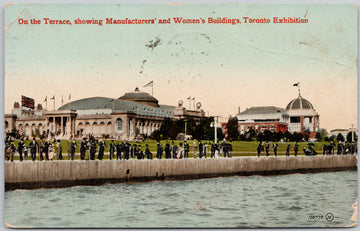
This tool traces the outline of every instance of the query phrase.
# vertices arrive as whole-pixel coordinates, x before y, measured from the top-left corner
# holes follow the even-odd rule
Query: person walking
[[[206,158],[208,146],[206,142],[203,144],[203,157]]]
[[[198,141],[199,155],[198,154],[199,158],[202,158],[203,154],[203,143],[202,145],[201,140]]]
[[[49,150],[48,148],[49,156],[49,160],[52,161],[55,154],[55,150],[54,152],[55,148],[54,145],[50,140],[49,142]],[[55,143],[55,140],[54,141]]]

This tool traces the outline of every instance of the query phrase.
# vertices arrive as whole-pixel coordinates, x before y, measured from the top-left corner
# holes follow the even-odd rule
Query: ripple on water
[[[353,212],[352,206],[356,200],[357,180],[357,171],[352,172],[344,172],[313,174],[303,174],[269,177],[235,177],[185,181],[173,181],[138,184],[122,184],[99,186],[87,186],[46,190],[20,190],[5,192],[5,220],[10,224],[20,227],[72,227],[180,227],[237,227],[241,228],[258,227],[310,227],[343,226],[350,225]],[[310,212],[330,209],[335,216],[334,221],[329,224],[325,221],[321,223],[309,223],[307,218]],[[344,178],[353,180],[339,181]],[[333,189],[330,194],[329,188]]]

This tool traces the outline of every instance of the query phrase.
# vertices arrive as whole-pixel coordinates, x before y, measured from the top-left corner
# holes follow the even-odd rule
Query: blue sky
[[[185,100],[184,106],[188,106],[187,97],[192,96],[202,103],[204,110],[211,115],[234,116],[239,106],[242,111],[251,106],[274,106],[285,107],[298,93],[293,83],[301,81],[302,96],[311,102],[320,115],[320,126],[329,130],[337,128],[347,128],[357,123],[357,9],[354,5],[324,4],[309,4],[295,5],[275,4],[271,5],[257,4],[112,4],[72,5],[20,4],[7,6],[5,13],[5,113],[11,112],[14,101],[19,101],[22,94],[36,99],[36,103],[42,103],[45,97],[55,95],[57,99],[56,105],[61,107],[61,94],[66,98],[70,93],[73,100],[94,96],[119,97],[137,86],[142,90],[151,92],[150,88],[141,88],[147,82],[154,80],[154,96],[163,104],[176,105],[179,99]],[[179,25],[174,23],[167,25],[59,25],[18,25],[17,18],[29,19],[33,18],[74,19],[137,18],[141,19],[178,17],[191,18],[225,17],[241,19],[246,16],[251,18],[294,17],[308,18],[309,24],[243,24],[238,25],[218,24]],[[152,49],[144,46],[157,39],[161,40],[158,46]],[[48,104],[48,109],[52,109],[52,104]]]

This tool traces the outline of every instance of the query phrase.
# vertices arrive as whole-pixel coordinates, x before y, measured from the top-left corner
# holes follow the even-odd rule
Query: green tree
[[[227,135],[228,133],[228,139],[234,140],[238,140],[240,135],[239,130],[238,121],[236,117],[230,117],[226,125]]]

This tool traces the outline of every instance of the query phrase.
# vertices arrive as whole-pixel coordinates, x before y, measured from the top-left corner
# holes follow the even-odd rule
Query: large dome
[[[158,100],[149,94],[145,92],[139,91],[139,89],[138,88],[134,88],[136,89],[132,92],[125,93],[124,95],[117,99],[123,100],[132,101],[143,104],[155,107],[158,107]]]
[[[299,95],[298,98],[294,99],[291,101],[289,103],[286,108],[286,110],[303,109],[314,109],[313,105],[310,102]]]

